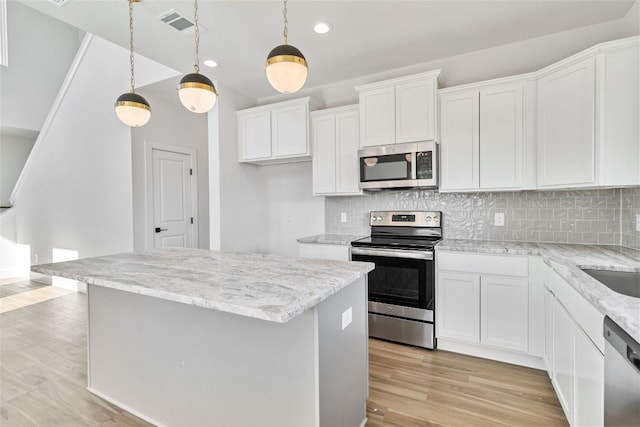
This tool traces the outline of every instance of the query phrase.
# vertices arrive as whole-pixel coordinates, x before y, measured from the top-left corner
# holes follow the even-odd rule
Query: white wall
[[[237,124],[236,111],[255,105],[255,100],[242,94],[234,89],[223,85],[217,86],[220,95],[217,105],[209,114],[210,186],[210,204],[211,248],[225,251],[262,252],[266,251],[266,236],[264,219],[265,213],[265,196],[260,179],[258,166],[238,163],[237,132]]]
[[[153,142],[195,149],[197,158],[196,175],[198,194],[198,210],[195,218],[198,229],[198,248],[209,248],[209,189],[208,166],[208,132],[207,115],[195,114],[188,111],[181,105],[175,90],[177,84],[170,84],[172,90],[166,94],[176,96],[170,99],[155,95],[156,91],[146,90],[142,88],[138,91],[143,94],[152,107],[152,116],[148,124],[142,127],[132,129],[133,194],[133,219],[134,247],[136,251],[148,249],[146,243],[148,234],[154,225],[147,222],[148,214],[145,208],[146,193],[145,182],[145,141]],[[160,85],[163,90],[165,85]]]
[[[131,146],[131,130],[116,118],[113,108],[115,99],[129,88],[128,51],[102,39],[88,37],[81,47],[80,52],[36,143],[15,191],[16,231],[18,243],[28,246],[34,263],[37,254],[39,263],[51,262],[56,249],[76,251],[79,258],[84,258],[133,250]],[[136,64],[140,84],[175,76],[176,72],[137,55]]]
[[[63,81],[80,45],[79,35],[80,30],[31,8],[17,1],[7,1],[7,12],[9,67],[0,67],[0,82],[1,94],[0,99],[2,115],[0,122],[4,126],[39,131],[42,126],[60,86]]]
[[[287,164],[262,166],[259,173],[260,180],[266,200],[265,221],[267,245],[266,249],[268,253],[293,256],[298,256],[298,244],[296,240],[301,237],[324,233],[325,223],[325,208],[324,197],[313,196],[311,162],[303,162]]]
[[[324,232],[324,197],[312,197],[312,181],[311,162],[261,166],[238,163],[237,128],[237,110],[254,106],[256,101],[228,87],[222,86],[217,111],[211,112],[209,121],[210,137],[211,243],[212,248],[227,251],[238,251],[261,252],[297,256],[298,252],[297,238]]]
[[[15,184],[30,153],[38,134],[36,132],[22,131],[15,131],[11,132],[2,132],[0,135],[0,205],[9,205],[9,198],[13,190]]]

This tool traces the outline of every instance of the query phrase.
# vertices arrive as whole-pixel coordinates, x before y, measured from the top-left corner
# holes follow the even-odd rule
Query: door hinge
[[[190,175],[193,175],[193,169],[190,169]]]
[[[194,224],[194,220],[192,216],[191,219],[191,224]]]

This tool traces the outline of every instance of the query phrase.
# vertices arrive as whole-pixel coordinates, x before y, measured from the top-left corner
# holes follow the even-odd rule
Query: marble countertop
[[[484,241],[445,239],[436,246],[436,251],[457,251],[500,254],[527,255],[539,255],[553,270],[582,295],[596,308],[603,314],[608,316],[632,336],[636,341],[640,342],[640,299],[623,295],[613,291],[581,270],[581,268],[622,271],[640,271],[640,251],[617,246],[578,245],[538,243]]]
[[[366,235],[354,235],[332,234],[319,234],[321,235],[316,235],[297,239],[297,242],[302,243],[319,244],[342,245],[349,246],[352,241],[362,238],[367,237]]]
[[[35,272],[81,281],[86,283],[168,300],[275,322],[286,322],[326,299],[373,269],[375,264],[285,257],[273,255],[246,253],[228,253],[197,249],[174,249],[128,253],[50,264],[35,265],[31,269]]]

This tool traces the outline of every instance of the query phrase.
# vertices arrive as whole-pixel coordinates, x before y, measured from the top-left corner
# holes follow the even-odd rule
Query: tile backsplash
[[[635,249],[640,251],[640,231],[637,231],[636,226],[637,216],[640,215],[640,187],[621,189],[621,245]]]
[[[327,197],[325,203],[325,232],[329,234],[369,234],[369,212],[373,210],[434,210],[443,212],[443,233],[445,238],[457,238],[479,240],[520,241],[587,244],[622,245],[640,250],[640,232],[635,232],[635,215],[640,213],[640,186],[628,189],[502,192],[490,193],[441,193],[431,190],[384,191],[349,197]],[[504,226],[494,226],[494,213],[504,213],[505,221]],[[343,224],[340,220],[342,212],[346,213],[347,219]]]

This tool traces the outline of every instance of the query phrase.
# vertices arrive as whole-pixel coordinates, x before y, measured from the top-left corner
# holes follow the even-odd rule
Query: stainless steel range
[[[432,349],[436,347],[436,341],[434,337],[435,266],[434,261],[434,245],[442,239],[441,212],[409,211],[372,211],[370,215],[371,236],[352,242],[351,257],[352,261],[363,261],[375,263],[376,267],[368,276],[369,336]]]

